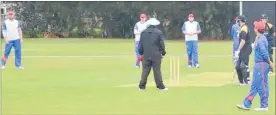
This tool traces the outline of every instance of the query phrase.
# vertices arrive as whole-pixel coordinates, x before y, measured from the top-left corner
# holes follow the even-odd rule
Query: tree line
[[[27,37],[36,38],[40,37],[46,32],[59,33],[63,32],[68,33],[66,37],[78,37],[82,38],[87,37],[96,37],[119,38],[133,38],[133,28],[136,22],[139,21],[139,13],[146,13],[151,17],[157,18],[161,23],[160,27],[165,33],[167,39],[178,39],[183,38],[180,28],[187,19],[187,15],[191,13],[195,14],[195,18],[200,24],[202,31],[200,35],[200,39],[229,39],[228,32],[230,26],[239,12],[239,6],[238,2],[231,2],[227,1],[223,2],[216,1],[212,2],[197,2],[193,1],[177,2],[173,1],[169,2],[140,2],[136,1],[122,2],[104,2],[96,1],[90,2],[82,1],[66,2],[27,1],[23,2],[16,2],[17,6],[15,9],[17,14],[17,19],[21,21],[24,28],[24,35]]]

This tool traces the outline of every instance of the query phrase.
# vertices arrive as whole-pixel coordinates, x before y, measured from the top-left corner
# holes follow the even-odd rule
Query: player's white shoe
[[[256,108],[253,110],[258,111],[268,111],[268,107],[264,108]]]
[[[246,84],[245,83],[241,83],[238,85],[242,86],[246,86]]]
[[[236,106],[238,109],[249,110],[251,109],[246,107],[245,108],[244,104],[238,104]]]
[[[193,66],[189,65],[188,64],[188,68],[191,68]]]
[[[22,66],[20,66],[16,68],[23,70],[25,68]]]
[[[199,64],[196,64],[195,68],[196,66],[196,68],[200,68]]]
[[[168,91],[168,88],[163,88],[165,89],[158,89],[161,91]]]
[[[6,67],[7,66],[2,66],[1,69],[5,69]]]

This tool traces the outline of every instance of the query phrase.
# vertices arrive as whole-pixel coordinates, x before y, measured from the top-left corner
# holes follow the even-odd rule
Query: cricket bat
[[[232,83],[234,81],[237,71],[236,73],[236,69],[235,68],[232,76]]]

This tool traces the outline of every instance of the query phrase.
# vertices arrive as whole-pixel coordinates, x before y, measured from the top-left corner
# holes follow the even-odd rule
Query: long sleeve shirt
[[[233,46],[236,47],[234,46],[238,47],[239,43],[239,32],[240,28],[238,24],[234,24],[231,28],[230,32],[230,36],[233,41]]]
[[[8,20],[5,20],[2,26],[2,33],[5,39],[9,41],[14,40],[20,39],[20,34],[19,32],[21,31],[19,31],[22,27],[20,23],[16,20],[15,19],[11,20],[7,19]]]
[[[140,41],[140,38],[141,34],[147,27],[148,26],[146,22],[142,23],[140,21],[136,23],[134,27],[134,29],[135,41]]]
[[[266,37],[264,36],[266,35],[261,34],[263,35],[260,35],[258,40],[256,41],[255,54],[255,62],[269,62],[267,61],[271,58],[269,58],[268,47],[268,42]]]
[[[186,21],[186,23],[185,21],[181,29],[183,33],[184,32],[188,32],[188,33],[192,32],[193,33],[198,31],[201,30],[199,23],[195,21],[191,22],[190,21]],[[198,39],[198,35],[196,34],[192,35],[185,35],[185,41],[197,41]]]

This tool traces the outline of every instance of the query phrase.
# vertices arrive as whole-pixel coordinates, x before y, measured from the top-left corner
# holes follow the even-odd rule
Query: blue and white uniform
[[[233,41],[233,58],[236,50],[237,52],[239,45],[239,33],[240,27],[238,23],[237,23],[233,25],[232,26],[230,32],[230,36]]]
[[[2,61],[2,66],[5,66],[8,58],[10,54],[12,47],[14,48],[15,54],[15,66],[17,67],[21,67],[21,49],[20,32],[22,28],[21,24],[16,20],[14,19],[12,20],[9,19],[5,20],[2,26],[2,33],[6,41],[8,41],[8,42],[5,46],[5,51],[1,61]]]
[[[135,46],[136,60],[136,66],[139,67],[140,67],[140,61],[141,63],[140,55],[138,51],[138,46],[140,41],[140,37],[143,30],[144,31],[148,26],[146,22],[143,23],[140,21],[136,23],[134,28],[135,40]]]
[[[267,108],[268,106],[268,98],[269,94],[268,81],[268,74],[270,69],[269,62],[268,42],[266,37],[263,34],[259,36],[260,38],[256,41],[255,45],[256,45],[254,50],[255,54],[255,62],[253,72],[253,79],[250,91],[249,92],[248,96],[245,98],[243,103],[246,108],[250,108],[253,100],[257,93],[260,97],[260,104],[261,104],[260,108]]]
[[[185,35],[186,46],[188,58],[188,65],[191,66],[195,66],[199,65],[198,56],[198,34],[193,34],[195,35]],[[202,31],[201,30],[199,23],[195,21],[185,21],[181,29],[182,31],[183,32],[194,33],[198,31]]]

